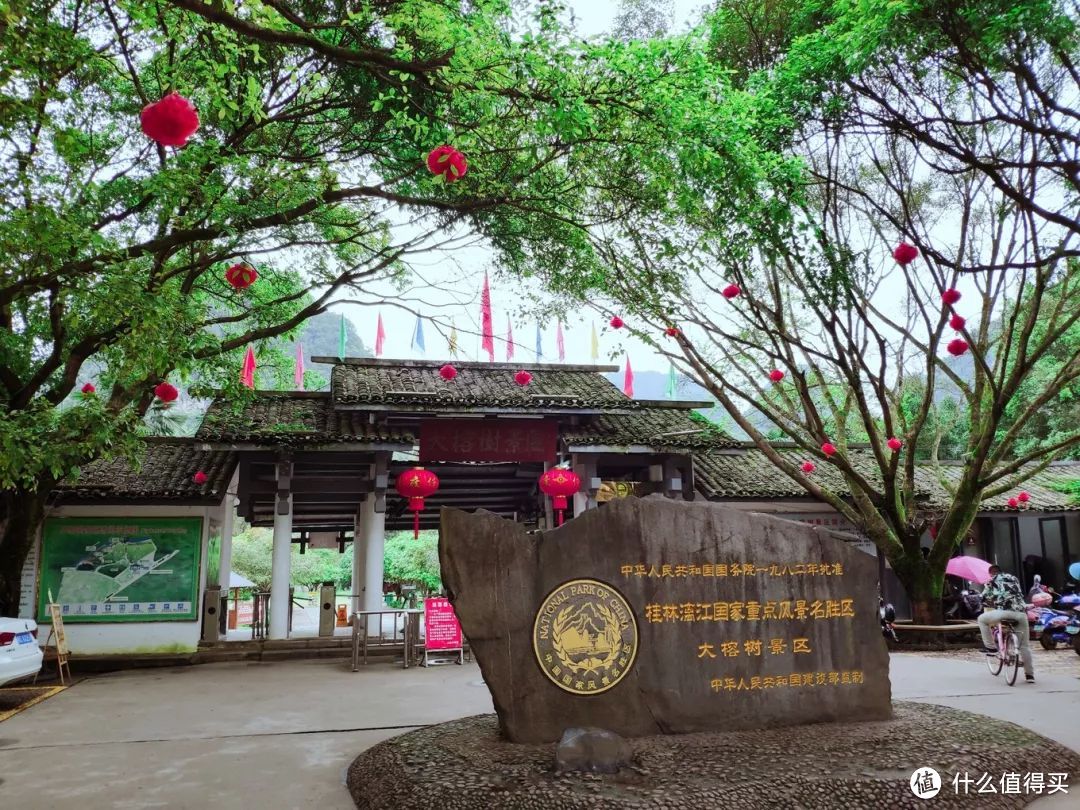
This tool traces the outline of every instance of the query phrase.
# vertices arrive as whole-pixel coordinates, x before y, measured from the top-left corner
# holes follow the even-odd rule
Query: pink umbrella
[[[981,584],[988,582],[990,578],[989,570],[991,563],[972,556],[958,556],[949,560],[946,569],[946,574],[955,576]]]

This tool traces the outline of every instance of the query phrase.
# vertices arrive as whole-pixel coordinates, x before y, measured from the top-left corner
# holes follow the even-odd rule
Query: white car
[[[40,671],[43,660],[43,653],[37,643],[38,626],[34,620],[0,617],[0,686],[34,676]]]

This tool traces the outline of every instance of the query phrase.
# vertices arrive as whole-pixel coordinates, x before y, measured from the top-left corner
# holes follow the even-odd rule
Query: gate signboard
[[[457,652],[458,663],[462,662],[463,646],[462,630],[452,606],[446,597],[426,599],[424,603],[425,637],[425,647],[424,666],[429,664],[429,654],[436,653]]]
[[[558,427],[556,421],[545,419],[428,419],[421,422],[419,459],[421,463],[441,461],[448,462],[554,462],[556,458]]]

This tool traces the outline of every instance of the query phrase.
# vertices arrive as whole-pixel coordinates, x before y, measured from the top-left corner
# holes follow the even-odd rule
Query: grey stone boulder
[[[599,728],[566,728],[556,748],[556,770],[560,772],[575,771],[584,771],[596,773],[617,773],[620,769],[633,763],[633,753],[630,745],[624,738],[610,731]]]

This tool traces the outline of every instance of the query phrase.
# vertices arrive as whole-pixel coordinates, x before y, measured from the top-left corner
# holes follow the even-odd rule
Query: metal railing
[[[367,665],[369,649],[374,648],[380,650],[401,649],[404,669],[418,661],[421,654],[421,647],[419,627],[422,611],[406,609],[385,609],[354,612],[351,617],[352,633],[352,671],[357,671],[360,659]]]

